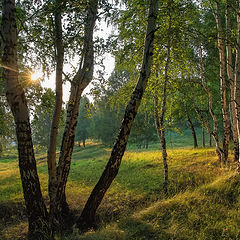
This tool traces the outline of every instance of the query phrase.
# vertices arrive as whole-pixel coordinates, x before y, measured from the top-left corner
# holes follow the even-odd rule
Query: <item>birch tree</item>
[[[36,166],[36,162],[33,148],[31,130],[29,116],[29,111],[27,105],[24,91],[19,82],[18,75],[17,37],[16,16],[15,0],[2,0],[2,18],[1,31],[3,47],[2,66],[3,64],[3,78],[5,82],[5,89],[7,100],[11,108],[13,114],[16,127],[16,132],[18,144],[19,166],[25,202],[27,211],[29,226],[29,239],[50,239],[50,231],[48,223],[48,215],[46,207],[43,200]]]
[[[240,145],[239,137],[240,139],[240,1],[238,0],[237,3],[237,38],[236,51],[235,68],[234,85],[235,83],[234,99],[236,112],[238,137],[238,141]],[[238,161],[240,162],[239,158]]]
[[[54,195],[53,205],[51,210],[52,214],[53,225],[59,227],[61,226],[61,222],[63,221],[64,215],[68,214],[69,209],[68,205],[66,201],[66,196],[65,191],[68,177],[70,169],[71,159],[74,143],[75,132],[77,123],[78,113],[79,106],[81,97],[83,91],[88,85],[92,79],[93,75],[94,58],[93,39],[93,35],[95,23],[97,15],[98,7],[98,0],[90,0],[87,7],[87,16],[85,20],[85,34],[81,59],[79,68],[71,83],[70,97],[69,97],[66,123],[62,141],[59,160],[57,168],[57,184],[56,191]]]
[[[228,155],[230,136],[230,128],[228,112],[227,93],[226,72],[225,74],[226,69],[225,54],[224,37],[223,26],[222,28],[220,9],[220,4],[217,0],[216,3],[216,12],[215,16],[217,25],[218,35],[218,49],[219,53],[220,73],[220,85],[221,103],[222,107],[223,123],[224,129],[223,150],[223,163],[226,163],[228,160]]]
[[[230,86],[230,114],[232,121],[232,127],[234,146],[234,161],[238,161],[239,157],[239,144],[237,126],[237,118],[235,104],[234,100],[235,98],[235,90],[234,71],[234,67],[232,58],[233,58],[232,54],[233,50],[231,40],[231,23],[230,18],[231,8],[231,4],[229,0],[227,0],[226,3],[225,17],[226,25],[226,57],[227,71],[228,79]]]
[[[64,49],[62,35],[62,16],[61,16],[63,5],[63,0],[56,0],[55,3],[54,24],[55,30],[55,36],[56,58],[56,76],[55,81],[56,91],[56,98],[53,116],[51,129],[49,142],[48,153],[48,174],[49,178],[48,187],[48,191],[50,199],[50,204],[52,207],[53,201],[53,196],[55,191],[57,178],[56,171],[56,148],[58,132],[60,118],[61,114],[62,106],[62,98],[63,92],[62,88],[63,76]]]
[[[156,20],[158,12],[158,0],[151,0],[149,9],[147,26],[142,64],[140,74],[137,83],[125,110],[125,112],[121,126],[117,137],[113,146],[110,158],[98,182],[91,193],[89,198],[77,222],[77,227],[82,230],[88,229],[95,225],[95,218],[96,212],[106,192],[110,186],[117,174],[120,166],[123,155],[125,151],[128,139],[134,119],[136,115],[145,89],[146,89],[147,83],[149,77],[151,72],[151,68],[153,53],[153,48],[154,34],[156,30]]]

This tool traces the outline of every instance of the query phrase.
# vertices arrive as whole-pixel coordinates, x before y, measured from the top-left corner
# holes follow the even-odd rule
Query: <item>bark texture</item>
[[[18,144],[19,166],[25,202],[28,216],[29,226],[29,239],[39,240],[42,239],[50,239],[50,230],[48,224],[48,214],[42,197],[33,148],[31,132],[28,109],[25,96],[23,89],[19,83],[18,78],[17,51],[17,38],[16,15],[15,0],[2,0],[2,23],[1,28],[3,48],[3,55],[2,59],[3,69],[3,78],[5,82],[5,88],[7,100],[11,108],[12,114],[13,112],[16,128],[16,132]]]
[[[235,70],[235,80],[234,78],[235,86],[235,96],[234,94],[235,100],[234,98],[237,119],[237,123],[238,139],[240,145],[240,1],[237,1],[238,5],[237,14],[237,40],[236,51]],[[240,159],[237,160],[240,162]]]
[[[158,0],[151,0],[148,18],[147,30],[145,39],[145,43],[142,66],[139,78],[136,86],[127,105],[122,123],[117,137],[114,144],[111,154],[110,158],[98,182],[94,188],[84,208],[80,217],[77,221],[77,227],[82,231],[90,228],[95,225],[95,215],[98,208],[105,194],[118,172],[125,149],[130,132],[132,124],[137,112],[139,106],[150,75],[151,69],[152,60],[153,52],[153,45],[155,28],[155,24],[157,16],[158,8]]]
[[[56,147],[58,132],[59,122],[61,114],[62,106],[62,82],[64,54],[63,40],[62,37],[62,21],[61,23],[62,0],[56,0],[56,6],[54,15],[55,25],[55,36],[56,58],[56,99],[51,128],[50,139],[48,151],[48,171],[49,177],[48,188],[50,200],[50,211],[51,213],[54,196],[56,190],[57,179],[56,168]]]
[[[57,187],[55,196],[53,209],[55,225],[59,228],[62,222],[64,217],[68,214],[69,209],[66,200],[66,196],[65,192],[68,175],[70,170],[71,158],[74,145],[74,141],[75,133],[77,122],[78,112],[81,96],[84,89],[85,89],[92,79],[93,75],[94,54],[93,47],[93,33],[96,19],[97,15],[98,5],[98,0],[90,0],[88,4],[86,21],[85,24],[85,33],[84,44],[83,48],[82,57],[79,69],[72,82],[70,95],[67,112],[67,116],[65,128],[62,141],[59,160],[57,168]]]
[[[232,125],[233,138],[234,144],[234,161],[238,161],[239,157],[239,144],[238,140],[237,121],[237,117],[235,103],[234,101],[235,97],[235,89],[234,72],[234,68],[232,58],[232,54],[231,39],[230,41],[231,32],[230,11],[230,1],[228,0],[226,2],[226,9],[225,13],[226,23],[226,50],[227,72],[228,78],[230,85],[230,113]]]
[[[227,95],[226,76],[225,72],[226,68],[225,55],[225,51],[223,35],[223,30],[221,22],[220,6],[220,2],[216,2],[216,8],[217,6],[216,13],[216,19],[218,34],[218,47],[220,63],[220,83],[221,103],[222,107],[223,123],[224,130],[223,149],[223,158],[222,160],[225,164],[228,160],[228,155],[230,136],[230,126],[228,112]]]

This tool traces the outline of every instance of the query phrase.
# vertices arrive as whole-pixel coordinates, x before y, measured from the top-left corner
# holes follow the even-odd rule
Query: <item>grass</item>
[[[165,132],[166,141],[167,145],[167,149],[184,149],[189,149],[193,148],[193,139],[192,134],[190,129],[186,129],[181,132],[172,131],[170,130]],[[196,132],[198,147],[202,148],[202,142],[201,137],[202,139],[202,133],[200,128],[196,128],[195,130]],[[147,151],[158,150],[160,146],[160,142],[151,142]],[[137,145],[135,144],[130,143],[129,145],[128,143],[127,149],[131,151],[136,151]],[[210,145],[209,144],[209,135],[208,135],[205,130],[205,138],[206,146]],[[137,151],[142,151],[138,149]]]
[[[115,240],[159,239],[163,240],[172,239],[197,239],[202,240],[217,239],[240,239],[240,231],[239,227],[240,221],[239,211],[240,205],[240,177],[233,167],[227,168],[219,167],[214,149],[172,149],[168,150],[169,176],[169,198],[164,197],[162,190],[162,184],[163,172],[160,151],[153,147],[148,150],[130,150],[125,153],[119,173],[106,195],[98,211],[100,226],[98,230],[79,235],[77,229],[73,229],[73,233],[65,236],[58,236],[58,240],[75,240],[79,239],[90,240]],[[27,221],[20,181],[17,161],[15,156],[0,158],[0,239],[6,240],[15,239],[25,239],[27,231]],[[103,145],[95,143],[90,143],[85,150],[76,146],[73,155],[72,164],[67,187],[67,199],[72,210],[79,214],[83,207],[92,189],[103,171],[111,151]],[[47,165],[43,155],[39,155],[38,170],[44,197],[47,201]]]

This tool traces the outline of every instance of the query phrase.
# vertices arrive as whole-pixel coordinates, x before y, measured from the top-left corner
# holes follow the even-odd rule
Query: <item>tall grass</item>
[[[162,192],[162,185],[163,171],[161,154],[160,150],[147,150],[136,151],[132,150],[125,153],[119,173],[106,195],[98,211],[99,229],[90,231],[82,235],[78,233],[77,229],[73,229],[73,233],[65,236],[58,236],[58,239],[94,239],[98,240],[103,239],[194,239],[240,239],[239,228],[240,218],[238,213],[239,205],[239,176],[234,169],[219,167],[214,149],[172,149],[168,150],[169,176],[169,195],[167,199]],[[27,221],[16,158],[7,159],[1,158],[0,163],[0,239],[24,239],[27,229]],[[109,158],[110,149],[100,144],[92,143],[84,149],[76,147],[74,151],[71,169],[67,186],[67,199],[71,208],[75,213],[79,214],[93,188],[101,174]],[[46,160],[42,158],[38,162],[38,170],[44,197],[48,203],[47,188],[47,167]]]

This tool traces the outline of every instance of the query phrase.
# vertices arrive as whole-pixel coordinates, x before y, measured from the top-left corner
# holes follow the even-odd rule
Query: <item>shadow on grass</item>
[[[24,225],[25,230],[27,230],[25,227],[27,227],[27,213],[24,205],[23,202],[10,202],[6,203],[0,203],[0,239],[3,240],[23,239],[27,239],[26,238],[27,231],[23,232],[20,226],[20,224],[24,224]]]
[[[72,156],[72,160],[75,161],[87,160],[91,159],[94,160],[98,158],[102,158],[104,156],[109,155],[109,151],[107,151],[107,147],[105,145],[101,144],[96,144],[98,145],[87,145],[86,148],[76,146],[74,147],[74,151]]]
[[[127,219],[118,224],[119,229],[123,230],[125,232],[126,238],[127,239],[141,239],[150,240],[159,239],[158,233],[153,229],[152,225],[142,221],[132,218],[128,218],[130,219]],[[171,239],[169,238],[165,238],[166,239]],[[165,239],[163,238],[161,238],[161,239]]]

